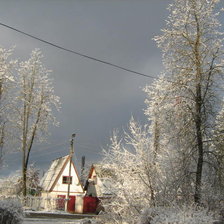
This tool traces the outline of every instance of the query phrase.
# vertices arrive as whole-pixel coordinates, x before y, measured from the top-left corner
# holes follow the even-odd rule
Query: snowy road
[[[53,224],[51,223],[60,224],[79,224],[80,222],[79,220],[63,219],[52,219],[46,218],[48,219],[30,218],[26,218],[23,223],[24,224]]]

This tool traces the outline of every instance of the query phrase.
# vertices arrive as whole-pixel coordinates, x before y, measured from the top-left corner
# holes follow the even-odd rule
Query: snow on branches
[[[26,194],[26,174],[29,161],[29,156],[34,143],[44,141],[49,133],[48,128],[51,124],[56,125],[58,124],[54,116],[54,111],[60,109],[60,102],[59,97],[55,95],[52,81],[50,78],[50,70],[46,69],[42,61],[43,56],[39,49],[33,50],[29,59],[25,61],[20,62],[9,60],[9,57],[13,51],[0,48],[0,162],[3,154],[3,147],[7,141],[11,148],[16,148],[22,152],[23,169],[24,197]]]
[[[4,223],[21,224],[23,221],[23,210],[21,205],[20,202],[14,199],[9,199],[5,200],[0,200],[0,223]]]
[[[114,170],[116,176],[113,187],[114,197],[105,203],[106,212],[112,217],[115,223],[134,223],[144,207],[152,207],[148,210],[158,207],[166,209],[153,218],[152,223],[186,223],[206,223],[212,223],[212,217],[204,214],[206,210],[197,210],[199,205],[207,206],[212,209],[208,204],[223,192],[223,152],[223,113],[222,106],[224,63],[223,34],[220,30],[220,24],[217,18],[218,12],[216,12],[218,1],[208,0],[174,0],[169,9],[170,13],[166,26],[162,31],[162,35],[154,37],[156,42],[163,52],[164,72],[151,85],[147,85],[144,89],[147,96],[145,114],[148,118],[150,124],[144,126],[138,125],[132,118],[122,138],[116,131],[111,139],[111,143],[102,163]],[[180,209],[170,207],[171,202],[177,203]],[[189,207],[193,202],[197,203],[196,207]],[[218,182],[220,187],[216,187]],[[160,221],[156,222],[157,217]]]
[[[220,24],[217,19],[216,6],[218,2],[209,0],[174,0],[173,4],[169,6],[170,14],[168,18],[166,27],[162,30],[163,34],[155,37],[156,42],[163,51],[163,62],[165,69],[163,76],[152,85],[145,88],[147,95],[146,106],[147,104],[146,114],[152,122],[153,135],[155,136],[156,144],[166,145],[166,148],[174,153],[170,153],[172,159],[177,158],[175,163],[172,162],[176,176],[175,183],[179,185],[179,189],[187,194],[194,194],[194,198],[195,202],[200,203],[202,196],[202,187],[204,180],[204,175],[207,171],[206,161],[212,161],[207,151],[211,152],[211,143],[215,127],[215,121],[220,109],[221,95],[221,91],[223,87],[224,62],[223,57],[223,34],[220,30]]]
[[[111,200],[102,201],[107,213],[116,220],[123,219],[129,223],[133,223],[146,205],[153,204],[155,199],[155,193],[158,189],[159,177],[159,169],[157,166],[155,155],[153,151],[151,151],[150,144],[150,134],[148,125],[142,126],[140,125],[132,118],[129,123],[128,130],[124,132],[124,136],[120,139],[117,132],[114,133],[111,139],[111,144],[108,150],[104,150],[104,157],[102,163],[105,168],[109,168],[114,171],[115,176],[110,191],[113,195]]]

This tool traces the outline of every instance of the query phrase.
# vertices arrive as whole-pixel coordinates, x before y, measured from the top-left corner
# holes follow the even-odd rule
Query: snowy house
[[[65,200],[67,197],[69,186],[68,186],[70,182],[69,198],[70,198],[68,204],[68,210],[73,211],[78,213],[82,213],[84,191],[82,186],[75,166],[72,161],[70,167],[70,157],[68,154],[67,156],[61,157],[57,159],[53,160],[48,170],[43,177],[40,184],[42,188],[41,196],[46,199],[51,198],[56,198],[55,208],[58,209],[64,210],[65,206]],[[48,207],[50,206],[45,204],[43,207]],[[69,171],[69,167],[72,169]]]
[[[112,169],[103,167],[103,165],[99,164],[93,164],[90,169],[90,170],[86,184],[84,189],[86,190],[86,195],[89,196],[96,197],[100,199],[105,198],[111,197],[112,195],[112,189],[111,187],[114,181],[115,181],[115,177],[114,173]]]

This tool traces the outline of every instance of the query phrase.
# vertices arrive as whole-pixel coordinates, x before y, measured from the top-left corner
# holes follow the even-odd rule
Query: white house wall
[[[104,177],[100,178],[97,174],[94,168],[92,172],[92,173],[88,181],[89,181],[87,192],[87,195],[90,195],[94,197],[104,197],[111,196],[112,192],[111,191],[113,184],[113,179],[112,181],[111,177]]]
[[[69,161],[66,166],[61,175],[57,181],[57,183],[55,185],[52,193],[54,192],[58,192],[59,195],[60,191],[62,196],[64,191],[65,192],[67,193],[68,189],[68,184],[62,184],[63,176],[69,176],[69,163],[70,165]],[[79,193],[83,193],[83,190],[80,184],[77,174],[72,164],[71,168],[72,184],[70,184],[70,195],[73,195]]]
[[[100,197],[102,196],[101,189],[103,184],[99,177],[99,175],[98,177],[95,171],[95,170],[94,168],[91,176],[89,180],[89,183],[88,190],[87,194],[92,196],[95,197]],[[94,180],[95,178],[95,182]]]

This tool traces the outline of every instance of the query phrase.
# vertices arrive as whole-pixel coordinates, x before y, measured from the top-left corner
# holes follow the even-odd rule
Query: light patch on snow
[[[56,223],[65,224],[79,224],[80,222],[80,220],[63,219],[48,219],[50,218],[46,219],[30,218],[26,218],[23,223],[24,224],[51,224],[53,223],[58,224]]]

